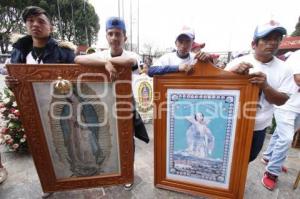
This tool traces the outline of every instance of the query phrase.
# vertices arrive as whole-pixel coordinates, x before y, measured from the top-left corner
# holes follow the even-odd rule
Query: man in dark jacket
[[[53,30],[51,19],[47,12],[43,9],[39,7],[33,6],[29,6],[24,9],[22,14],[22,18],[26,26],[27,31],[28,35],[19,39],[16,43],[13,44],[13,49],[10,62],[13,63],[41,64],[46,63],[74,63],[75,54],[73,49],[65,43],[66,44],[59,43],[50,36]],[[19,82],[11,76],[6,76],[5,81],[8,87],[10,87]]]
[[[50,36],[53,30],[51,19],[47,12],[43,9],[39,7],[34,6],[30,6],[23,9],[22,17],[27,29],[28,35],[19,39],[17,42],[13,44],[13,49],[10,61],[10,63],[42,64],[49,63],[74,63],[75,56],[74,51],[69,44],[65,43],[59,43]],[[6,76],[5,81],[6,85],[10,88],[19,83],[18,80],[11,76]],[[44,196],[49,195],[46,192]]]

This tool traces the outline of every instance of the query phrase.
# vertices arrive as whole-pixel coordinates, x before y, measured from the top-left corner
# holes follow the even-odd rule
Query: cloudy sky
[[[271,19],[278,21],[286,28],[289,35],[293,32],[300,13],[300,6],[298,1],[294,0],[198,0],[139,0],[139,35],[140,51],[143,51],[143,44],[151,44],[158,48],[163,49],[174,47],[174,41],[177,33],[183,25],[192,27],[195,31],[196,35],[195,41],[200,42],[206,42],[205,50],[209,52],[232,51],[249,50],[254,30],[257,24],[265,23]],[[100,19],[100,25],[101,27],[97,47],[107,47],[105,36],[105,21],[109,16],[119,16],[118,0],[88,0],[93,4]],[[120,4],[120,16],[124,18],[126,23],[128,35],[130,39],[130,1],[132,1],[132,41],[137,44],[138,20],[138,14],[137,10],[138,4],[138,0],[119,0]],[[125,3],[122,9],[122,2]]]

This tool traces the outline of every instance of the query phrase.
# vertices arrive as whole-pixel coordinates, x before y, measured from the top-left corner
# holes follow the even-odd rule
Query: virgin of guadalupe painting
[[[132,89],[134,94],[134,98],[136,103],[136,107],[144,122],[146,123],[153,119],[153,79],[144,73],[139,75],[134,74],[132,77],[133,77],[132,82]]]
[[[70,177],[79,177],[101,175],[120,172],[118,148],[118,140],[115,133],[117,127],[116,118],[113,117],[112,111],[108,111],[108,107],[113,107],[114,101],[111,93],[107,92],[105,96],[101,93],[105,91],[104,87],[113,87],[108,83],[88,83],[72,84],[69,92],[62,95],[49,83],[34,83],[33,86],[35,91],[36,101],[40,103],[39,110],[43,123],[44,130],[46,133],[47,142],[54,168],[55,174],[58,179]],[[84,97],[86,96],[95,96],[93,97]]]
[[[104,67],[85,66],[73,64],[44,64],[40,65],[34,64],[8,64],[7,68],[10,75],[18,79],[19,84],[12,89],[15,95],[21,115],[23,124],[28,138],[28,142],[43,192],[47,193],[61,191],[133,183],[133,142],[132,107],[131,68],[123,65],[115,66],[118,76],[117,80],[111,79],[109,74]]]
[[[199,89],[195,90],[191,89],[168,89],[167,94],[168,103],[167,124],[167,178],[187,182],[192,182],[200,184],[207,184],[222,188],[228,188],[231,169],[232,155],[233,151],[232,147],[234,142],[237,111],[239,98],[239,91],[235,90],[207,90]]]

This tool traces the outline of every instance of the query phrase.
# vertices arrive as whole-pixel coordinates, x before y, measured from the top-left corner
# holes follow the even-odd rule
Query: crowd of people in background
[[[283,164],[295,131],[299,128],[300,103],[299,97],[300,87],[300,51],[289,53],[290,57],[285,63],[275,56],[282,38],[287,34],[286,29],[277,22],[272,21],[256,27],[251,44],[253,52],[248,52],[236,55],[232,61],[227,64],[216,54],[211,54],[204,52],[205,43],[199,43],[195,41],[195,34],[192,28],[185,26],[179,31],[174,41],[176,48],[174,52],[167,53],[155,60],[150,56],[144,56],[143,62],[136,53],[124,50],[124,45],[127,40],[125,22],[117,17],[109,18],[106,23],[106,37],[110,48],[99,53],[93,48],[88,48],[85,55],[76,56],[73,50],[50,37],[53,30],[50,16],[43,9],[33,6],[25,8],[22,16],[28,32],[27,36],[23,37],[14,43],[10,61],[12,63],[40,64],[49,63],[75,63],[105,68],[109,73],[112,80],[117,79],[117,72],[114,65],[131,65],[133,73],[145,73],[151,76],[177,72],[184,72],[191,75],[197,62],[210,62],[225,70],[244,75],[250,75],[249,81],[258,86],[260,90],[258,106],[249,162],[255,160],[262,148],[265,138],[267,127],[271,125],[274,111],[277,127],[265,152],[261,161],[266,165],[266,171],[262,177],[262,184],[268,189],[273,190],[276,186],[280,172],[288,170]],[[133,121],[135,136],[148,143],[149,139],[145,128],[137,112],[133,110],[135,117]],[[18,84],[18,80],[7,75],[5,80],[8,88]],[[7,179],[7,172],[1,163],[0,155],[0,183]],[[126,190],[132,189],[132,183],[124,185]],[[285,60],[287,56],[280,58]]]

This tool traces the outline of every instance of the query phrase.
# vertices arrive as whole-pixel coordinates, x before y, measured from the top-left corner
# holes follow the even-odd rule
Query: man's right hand
[[[242,62],[230,69],[231,72],[235,72],[236,73],[246,75],[244,74],[249,74],[249,69],[254,67],[253,66],[253,65],[247,62]]]
[[[12,76],[7,75],[6,77],[5,75],[5,84],[6,84],[8,88],[12,88],[19,84],[21,82],[17,81],[19,80],[17,79]]]
[[[117,72],[113,65],[110,61],[107,61],[105,65],[105,69],[109,72],[111,80],[113,81],[117,79]]]

